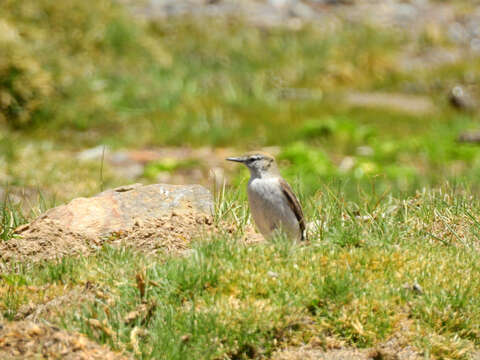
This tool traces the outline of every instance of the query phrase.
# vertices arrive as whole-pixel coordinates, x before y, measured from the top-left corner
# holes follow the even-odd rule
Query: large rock
[[[15,232],[16,236],[8,241],[0,243],[0,257],[4,260],[32,260],[58,258],[64,255],[77,254],[85,255],[107,243],[116,243],[123,242],[138,248],[151,250],[159,248],[175,249],[184,247],[192,237],[198,236],[205,226],[212,227],[213,199],[211,193],[201,185],[175,185],[159,184],[149,185],[135,184],[105,191],[91,198],[78,198],[65,205],[59,206],[48,211],[29,224],[19,227]]]
[[[143,186],[141,183],[105,191],[91,198],[78,198],[73,200],[68,204],[51,209],[32,223],[34,227],[38,222],[53,221],[61,224],[64,230],[73,232],[91,237],[104,236],[117,232],[125,231],[131,229],[135,223],[139,221],[143,222],[161,217],[174,211],[179,212],[195,212],[212,215],[213,203],[211,192],[199,185],[190,185],[184,186],[178,185],[158,184]]]

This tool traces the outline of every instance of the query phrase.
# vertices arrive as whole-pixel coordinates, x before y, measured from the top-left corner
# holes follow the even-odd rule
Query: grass
[[[263,29],[251,26],[242,19],[210,19],[208,27],[199,19],[185,17],[163,21],[139,21],[116,3],[104,0],[87,5],[79,0],[66,4],[27,0],[23,2],[7,1],[0,20],[15,36],[2,39],[15,56],[8,57],[0,71],[0,79],[18,78],[15,86],[0,85],[17,100],[14,108],[5,110],[6,114],[24,105],[18,116],[10,115],[1,121],[0,147],[4,160],[0,162],[1,182],[24,187],[41,187],[44,192],[52,191],[61,203],[79,195],[92,195],[100,190],[98,179],[103,169],[101,162],[72,162],[77,151],[102,144],[114,149],[173,146],[212,147],[235,147],[240,151],[278,145],[285,175],[290,182],[300,182],[306,198],[316,193],[319,183],[341,181],[348,184],[350,196],[356,196],[358,186],[368,192],[374,179],[378,192],[393,191],[394,195],[413,194],[419,188],[462,180],[475,184],[479,157],[477,147],[455,143],[458,133],[476,128],[478,115],[456,112],[447,105],[446,95],[453,85],[470,83],[479,76],[478,60],[464,59],[456,63],[405,72],[398,63],[408,46],[421,53],[433,46],[452,47],[442,29],[437,45],[392,29],[378,30],[368,25],[343,23],[332,27],[306,25],[296,32],[283,28]],[[428,114],[412,114],[386,108],[350,107],[343,99],[346,91],[407,93],[426,96],[433,100],[436,110]],[[153,182],[159,174],[203,166],[194,160],[148,163],[140,181]],[[119,178],[106,164],[101,182],[106,188],[120,185],[131,179]],[[234,184],[244,181],[245,173],[239,172],[232,175]]]
[[[10,321],[29,303],[42,304],[75,290],[92,296],[83,301],[62,304],[57,315],[45,319],[64,328],[84,332],[92,339],[143,358],[177,359],[268,358],[278,349],[305,344],[327,349],[337,346],[367,348],[377,346],[398,333],[427,357],[465,359],[480,346],[480,292],[479,269],[480,205],[477,200],[480,156],[476,146],[456,143],[457,134],[477,127],[478,114],[450,109],[445,96],[454,84],[468,85],[480,76],[478,60],[464,59],[453,64],[404,72],[397,62],[409,45],[419,53],[436,46],[452,47],[441,28],[439,39],[411,38],[402,33],[361,24],[345,24],[331,28],[305,26],[296,32],[282,28],[254,28],[241,19],[215,19],[208,23],[190,18],[140,22],[112,1],[53,3],[47,0],[5,1],[0,12],[0,47],[7,49],[0,63],[0,94],[3,98],[0,108],[0,184],[13,194],[19,189],[38,189],[45,197],[29,206],[6,199],[0,206],[0,241],[9,241],[15,228],[53,205],[129,182],[104,161],[78,161],[75,153],[91,146],[108,145],[110,149],[176,146],[227,148],[232,153],[276,145],[282,173],[299,194],[310,221],[315,221],[310,243],[300,246],[281,238],[249,246],[240,241],[250,220],[245,195],[246,170],[240,167],[226,174],[231,184],[214,190],[216,197],[215,220],[233,223],[236,231],[196,241],[186,256],[149,256],[128,248],[106,248],[87,258],[65,258],[60,262],[4,264],[0,280],[0,314]],[[352,107],[343,101],[345,92],[353,91],[405,93],[430,97],[437,109],[430,114],[414,114],[386,108]],[[211,166],[195,159],[163,159],[147,164],[139,181],[153,182],[159,174]]]
[[[357,121],[359,111],[351,111],[339,105],[339,98],[345,89],[397,91],[412,83],[438,99],[462,74],[478,75],[477,67],[471,61],[412,74],[403,72],[396,63],[396,59],[410,41],[421,47],[420,40],[413,40],[398,32],[377,29],[364,25],[343,24],[330,30],[307,25],[297,32],[281,28],[261,29],[250,26],[241,20],[211,19],[207,28],[201,20],[185,18],[145,23],[134,20],[117,4],[103,0],[88,6],[77,0],[69,5],[52,5],[47,1],[6,2],[6,9],[10,15],[4,17],[15,31],[26,34],[18,46],[28,48],[55,86],[31,115],[31,121],[22,130],[48,138],[52,131],[57,131],[55,140],[65,145],[95,145],[101,142],[117,146],[205,144],[220,146],[227,144],[242,145],[249,139],[257,146],[287,143],[298,138],[297,130],[310,118],[345,116]],[[360,117],[371,122],[394,123],[402,127],[417,123],[436,124],[445,116],[422,116],[395,122],[395,114],[367,113]],[[307,99],[285,96],[298,89],[307,93]],[[30,44],[34,28],[41,35],[35,44]],[[81,29],[86,33],[75,41],[75,28]],[[35,45],[39,49],[31,50],[28,45]]]
[[[1,215],[0,232],[0,238],[2,241],[6,241],[12,237],[12,233],[15,228],[20,225],[26,222],[26,220],[22,213],[11,201],[7,196],[4,201],[4,202],[0,208]]]
[[[186,356],[204,359],[270,357],[276,349],[308,343],[328,349],[334,343],[349,347],[373,347],[385,341],[394,333],[400,333],[406,342],[427,354],[440,358],[466,359],[480,341],[479,254],[479,222],[476,216],[480,205],[467,190],[447,188],[420,192],[414,197],[401,199],[388,196],[361,203],[346,202],[342,191],[331,189],[322,193],[306,207],[310,219],[320,224],[312,231],[309,244],[299,245],[280,237],[270,241],[249,246],[240,241],[238,236],[224,235],[195,242],[190,253],[180,258],[166,254],[155,258],[130,249],[106,247],[97,254],[87,258],[67,258],[58,263],[12,265],[1,277],[0,308],[5,318],[12,318],[21,306],[30,301],[44,302],[60,292],[90,283],[102,291],[87,303],[71,305],[56,322],[68,329],[80,331],[97,341],[118,349],[135,353],[138,358],[182,359]],[[217,206],[217,213],[224,219],[239,219],[240,230],[245,226],[243,198],[226,193]],[[47,285],[52,290],[33,296],[25,289]],[[421,292],[413,291],[413,284],[419,284]]]

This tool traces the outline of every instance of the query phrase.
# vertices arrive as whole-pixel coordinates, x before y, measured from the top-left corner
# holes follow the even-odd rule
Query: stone
[[[355,165],[355,158],[351,157],[352,156],[348,156],[344,158],[343,158],[341,162],[338,167],[338,168],[341,173],[345,173],[351,170]]]
[[[461,143],[480,143],[480,131],[476,131],[472,132],[468,132],[462,133],[458,136],[457,141]]]
[[[267,274],[269,277],[274,278],[278,278],[279,276],[280,275],[276,272],[272,271],[268,271]]]
[[[113,233],[130,229],[138,219],[149,220],[160,217],[174,210],[178,212],[190,210],[205,214],[211,214],[213,209],[213,198],[209,191],[200,185],[193,185],[183,186],[179,185],[157,184],[143,186],[142,184],[134,184],[105,191],[91,198],[78,198],[73,200],[68,204],[51,209],[30,224],[33,228],[38,222],[52,221],[62,225],[64,230],[86,235],[90,237],[107,236]]]
[[[78,153],[76,156],[78,160],[85,161],[99,160],[100,159],[104,156],[110,151],[107,147],[103,145],[100,145],[95,147],[84,150]]]
[[[213,203],[213,196],[207,189],[199,185],[180,185],[158,184],[148,185],[134,184],[109,190],[89,198],[76,198],[69,203],[49,210],[30,223],[17,228],[14,232],[15,236],[8,241],[0,243],[0,257],[3,261],[28,259],[33,260],[57,259],[65,255],[81,254],[86,255],[100,248],[105,243],[115,244],[124,241],[138,249],[151,251],[162,248],[167,250],[185,248],[191,238],[200,234],[204,227],[212,227]]]
[[[460,110],[469,111],[475,111],[476,107],[475,101],[468,91],[463,87],[459,85],[455,85],[451,90],[449,96],[449,101],[452,106]]]

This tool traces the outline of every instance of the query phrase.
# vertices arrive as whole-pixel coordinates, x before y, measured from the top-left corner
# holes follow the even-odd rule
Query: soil
[[[71,333],[50,325],[33,323],[28,321],[21,321],[0,324],[0,359],[52,359],[75,360],[99,359],[104,360],[126,360],[131,358],[124,355],[113,352],[107,348],[89,340],[83,335],[76,333]]]
[[[371,360],[420,360],[424,358],[423,354],[410,344],[409,338],[411,326],[415,326],[411,320],[405,319],[398,324],[395,332],[385,341],[373,347],[362,349],[349,348],[340,342],[333,341],[324,348],[314,344],[288,348],[277,351],[272,357],[273,360]]]
[[[174,212],[153,220],[143,222],[139,219],[130,230],[115,233],[103,238],[88,237],[74,232],[66,231],[54,222],[40,222],[30,229],[28,225],[20,227],[15,231],[22,236],[16,236],[5,242],[0,242],[0,271],[2,266],[6,266],[13,261],[18,262],[26,261],[33,263],[50,260],[58,260],[65,256],[88,256],[99,250],[102,246],[107,245],[119,247],[125,246],[151,255],[164,252],[175,254],[181,254],[187,250],[192,240],[199,238],[206,238],[225,231],[232,233],[236,230],[234,225],[225,223],[215,224],[212,216],[191,211]],[[254,230],[253,226],[247,226],[242,240],[246,243],[255,243],[263,241],[263,237]]]
[[[419,360],[423,358],[414,348],[407,346],[400,348],[394,343],[387,342],[378,348],[358,349],[351,348],[329,349],[325,350],[307,347],[291,348],[278,352],[271,358],[274,360],[368,360],[370,359],[375,360],[379,359],[390,360]]]
[[[364,360],[371,359],[369,352],[365,350],[349,349],[335,349],[323,351],[318,349],[300,348],[293,348],[291,349],[287,349],[278,353],[271,358],[274,360],[321,360]]]
[[[180,213],[175,212],[142,224],[139,219],[130,230],[111,234],[107,237],[101,238],[88,237],[74,232],[66,231],[53,221],[37,223],[35,227],[30,229],[28,225],[19,228],[15,231],[22,236],[16,236],[6,242],[0,242],[0,257],[4,262],[19,261],[37,262],[45,260],[54,260],[69,255],[81,255],[86,256],[98,250],[104,245],[110,245],[114,246],[125,245],[150,254],[162,251],[174,252],[183,250],[187,248],[192,239],[203,235],[207,236],[216,230],[212,216],[187,211]]]

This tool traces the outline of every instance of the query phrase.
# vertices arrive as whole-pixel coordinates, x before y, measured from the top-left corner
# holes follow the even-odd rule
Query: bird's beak
[[[230,158],[226,158],[226,160],[231,161],[243,163],[246,161],[246,157],[228,157]]]

